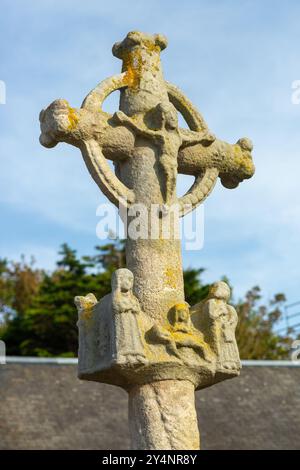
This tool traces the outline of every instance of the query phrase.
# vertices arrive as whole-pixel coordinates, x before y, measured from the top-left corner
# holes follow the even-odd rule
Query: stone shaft
[[[143,311],[151,318],[162,324],[165,320],[166,313],[175,304],[184,301],[183,279],[180,242],[178,238],[179,213],[173,213],[169,218],[161,216],[159,209],[164,203],[162,187],[162,168],[160,164],[160,146],[156,140],[146,135],[136,135],[135,146],[131,159],[118,162],[118,175],[121,181],[134,192],[136,205],[141,204],[144,210],[138,219],[141,226],[141,239],[134,240],[129,232],[126,243],[126,260],[128,269],[133,272],[135,281],[134,290],[141,304]],[[123,61],[122,71],[127,74],[129,86],[121,90],[120,109],[128,116],[135,116],[136,121],[140,118],[154,128],[156,123],[154,110],[157,106],[167,105],[169,101],[161,68],[160,53],[166,46],[166,39],[161,35],[141,38],[140,33],[131,33],[125,40],[115,45],[112,52]],[[174,145],[173,154],[169,155],[170,160],[177,162],[179,144],[178,140],[178,146]],[[168,231],[168,236],[164,235],[162,225],[164,221]],[[174,203],[176,199],[176,191],[173,192],[170,203]],[[132,218],[128,216],[129,224]],[[176,186],[176,177],[174,182]]]
[[[147,450],[198,450],[200,447],[200,440],[197,422],[197,417],[195,407],[195,397],[193,384],[188,381],[166,380],[135,387],[129,392],[129,420],[131,443],[132,449]]]
[[[142,142],[138,140],[134,156],[130,164],[126,162],[120,162],[120,178],[123,183],[133,189],[136,198],[135,205],[137,211],[143,211],[137,219],[140,226],[141,238],[134,239],[129,232],[126,242],[126,261],[128,269],[132,271],[135,279],[134,290],[141,304],[143,311],[153,319],[162,324],[169,309],[177,303],[184,301],[183,280],[180,239],[178,239],[179,225],[179,214],[175,211],[162,217],[160,209],[164,202],[161,193],[160,181],[157,176],[158,166],[155,146],[150,142]],[[137,214],[129,210],[128,227]],[[168,231],[168,236],[164,237],[164,228]]]

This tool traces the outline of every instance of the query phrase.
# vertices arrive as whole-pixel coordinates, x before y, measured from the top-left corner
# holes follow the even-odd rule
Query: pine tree
[[[35,269],[33,261],[27,264],[23,258],[19,263],[0,260],[0,337],[5,341],[8,355],[62,356],[77,356],[78,341],[77,314],[73,299],[77,295],[85,295],[91,292],[99,299],[111,291],[111,271],[125,266],[125,242],[116,240],[103,246],[97,246],[93,255],[79,257],[76,251],[64,243],[60,248],[56,269],[50,273]],[[275,327],[282,315],[285,298],[283,294],[278,294],[266,305],[261,305],[260,287],[255,287],[246,294],[244,299],[235,303],[239,318],[236,334],[241,358],[254,359],[277,359],[288,358],[292,337],[274,333]],[[185,296],[188,303],[193,306],[208,295],[209,285],[202,282],[203,269],[189,269],[184,270]]]

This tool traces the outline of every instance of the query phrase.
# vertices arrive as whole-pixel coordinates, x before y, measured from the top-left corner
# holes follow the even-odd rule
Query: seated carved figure
[[[230,287],[224,282],[217,282],[211,286],[207,300],[204,303],[202,309],[202,315],[206,316],[208,325],[208,333],[210,345],[217,357],[217,370],[222,371],[232,371],[240,369],[240,363],[238,350],[235,335],[235,331],[238,320],[237,314],[234,308],[227,303],[230,297]]]
[[[171,311],[171,324],[173,325],[174,331],[189,332],[191,329],[191,322],[190,317],[189,306],[186,302],[181,304],[176,304]]]
[[[152,327],[151,332],[154,339],[166,345],[166,350],[171,354],[176,356],[185,362],[180,350],[183,348],[191,348],[207,361],[211,362],[206,346],[203,340],[201,340],[199,336],[196,336],[191,323],[190,312],[188,303],[184,302],[185,303],[178,303],[170,310],[169,315],[170,326],[166,328],[156,325]]]
[[[134,279],[132,272],[125,268],[114,271],[112,278],[112,292],[111,296],[112,306],[112,315],[113,331],[112,338],[113,342],[112,346],[113,356],[118,364],[126,363],[125,364],[138,362],[143,363],[147,362],[144,352],[142,337],[138,322],[138,316],[141,312],[139,301],[132,292]]]

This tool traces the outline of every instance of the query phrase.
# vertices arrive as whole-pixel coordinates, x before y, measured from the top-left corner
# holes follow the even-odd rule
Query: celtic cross
[[[200,113],[177,87],[164,80],[160,60],[160,52],[167,47],[167,40],[162,34],[150,35],[138,32],[130,32],[123,41],[114,45],[112,54],[123,61],[122,73],[104,80],[90,92],[79,109],[70,107],[66,100],[57,100],[40,113],[41,131],[40,143],[46,147],[53,147],[59,142],[66,142],[79,148],[89,171],[96,183],[110,201],[132,217],[130,210],[136,205],[145,206],[147,215],[142,223],[149,237],[126,237],[126,268],[116,270],[113,275],[111,293],[98,301],[92,293],[75,299],[79,314],[79,378],[119,385],[129,392],[129,418],[132,447],[142,449],[199,449],[199,437],[194,402],[194,391],[239,374],[240,364],[234,333],[237,320],[236,312],[228,303],[230,292],[224,281],[212,285],[207,299],[192,307],[185,303],[180,241],[175,235],[180,218],[201,204],[213,189],[218,177],[226,188],[235,188],[242,181],[253,176],[254,168],[251,155],[252,143],[244,137],[232,145],[217,139],[210,131]],[[102,110],[103,101],[115,90],[120,90],[120,109],[112,115]],[[181,198],[176,195],[177,174],[193,175],[195,179],[190,189]],[[173,225],[168,237],[161,236],[162,221],[174,205],[178,208],[173,214]],[[189,129],[179,128],[178,113],[185,119]],[[155,238],[149,236],[157,226],[159,235]],[[148,217],[153,206],[160,208],[153,214]],[[113,160],[115,171],[112,170],[107,160]]]

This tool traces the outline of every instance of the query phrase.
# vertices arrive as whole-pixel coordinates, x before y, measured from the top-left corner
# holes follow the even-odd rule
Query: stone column
[[[134,387],[129,393],[129,420],[131,443],[132,449],[153,450],[198,450],[200,447],[200,438],[198,429],[197,418],[195,407],[195,395],[194,386],[190,381],[165,380]]]

